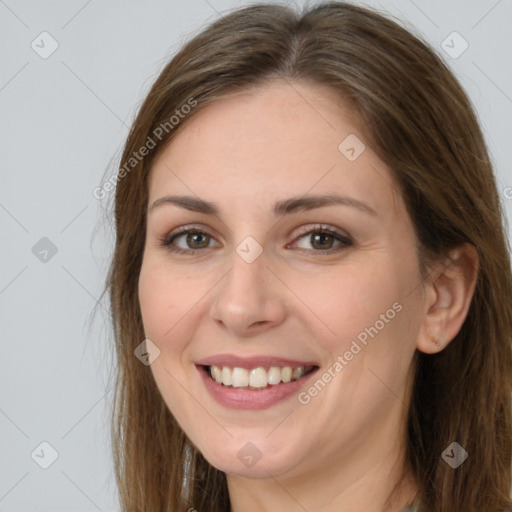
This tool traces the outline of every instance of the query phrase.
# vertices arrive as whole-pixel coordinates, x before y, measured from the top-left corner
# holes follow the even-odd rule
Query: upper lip
[[[270,367],[275,366],[280,367],[284,367],[288,366],[294,368],[312,366],[319,366],[314,361],[303,361],[295,360],[273,356],[258,356],[242,357],[230,354],[219,354],[204,358],[196,362],[197,365],[210,366],[216,366],[237,367],[249,369],[260,367]]]

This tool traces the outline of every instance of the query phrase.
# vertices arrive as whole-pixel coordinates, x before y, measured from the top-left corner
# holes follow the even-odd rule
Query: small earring
[[[441,346],[441,344],[437,337],[435,336],[431,336],[427,329],[427,336],[429,336],[432,342],[437,346]]]

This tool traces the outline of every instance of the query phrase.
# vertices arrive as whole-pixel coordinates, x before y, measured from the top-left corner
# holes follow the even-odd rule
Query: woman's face
[[[277,82],[232,96],[197,112],[155,162],[150,174],[147,235],[139,283],[139,296],[146,337],[161,351],[150,367],[165,402],[189,438],[212,465],[225,472],[254,477],[302,475],[350,462],[364,468],[380,457],[399,453],[411,379],[411,363],[425,306],[412,224],[391,174],[375,154],[332,91],[314,84]]]

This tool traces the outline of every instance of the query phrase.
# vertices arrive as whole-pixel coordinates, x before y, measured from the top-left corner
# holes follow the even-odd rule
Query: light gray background
[[[92,235],[100,223],[106,200],[94,199],[92,192],[119,153],[137,108],[161,68],[182,43],[223,12],[252,2],[228,0],[163,1],[83,0],[54,1],[0,0],[0,224],[1,228],[0,275],[1,354],[0,369],[0,511],[118,511],[110,454],[108,412],[113,394],[107,371],[112,364],[106,300],[100,303],[95,321],[91,323],[91,312],[101,292],[112,243],[108,229]],[[512,216],[512,121],[512,0],[394,0],[359,3],[387,10],[422,35],[443,54],[473,100],[487,138],[508,218]],[[456,60],[447,55],[440,44],[455,30],[470,44]],[[31,46],[32,42],[41,53],[52,48],[49,36],[38,36],[46,30],[59,45],[52,55],[43,59]],[[56,254],[46,253],[42,237],[47,237],[57,248]],[[52,461],[51,448],[40,443],[48,442],[59,455],[46,470],[39,466]]]

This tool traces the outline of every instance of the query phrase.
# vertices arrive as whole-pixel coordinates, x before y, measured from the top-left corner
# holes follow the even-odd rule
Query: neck
[[[379,465],[368,469],[366,473],[350,478],[336,478],[331,472],[329,475],[311,474],[306,477],[288,479],[281,477],[272,477],[268,479],[254,480],[239,477],[232,474],[227,478],[232,512],[274,512],[280,510],[295,512],[313,511],[320,512],[377,512],[399,512],[414,501],[417,491],[417,487],[412,476],[406,473],[403,479],[396,473],[385,476],[384,465]],[[396,492],[390,501],[390,490],[396,487]]]

